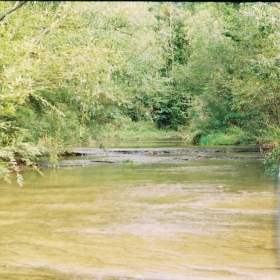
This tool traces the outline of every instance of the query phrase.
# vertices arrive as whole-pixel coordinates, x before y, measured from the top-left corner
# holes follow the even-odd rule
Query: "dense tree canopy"
[[[280,115],[279,69],[280,65],[280,4],[276,2],[217,2],[130,2],[0,1],[0,83],[0,178],[9,179],[9,166],[18,174],[18,183],[22,181],[17,164],[17,155],[28,164],[47,148],[52,157],[64,146],[81,144],[98,137],[102,127],[118,128],[139,121],[153,122],[159,129],[175,129],[185,134],[189,142],[202,143],[211,134],[235,135],[233,144],[277,141],[279,135]]]

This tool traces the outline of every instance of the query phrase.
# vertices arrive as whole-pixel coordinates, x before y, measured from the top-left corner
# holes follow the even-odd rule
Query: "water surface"
[[[133,164],[99,165],[61,168],[57,170],[43,168],[44,176],[32,171],[23,171],[25,183],[23,187],[1,183],[0,188],[0,223],[1,227],[0,240],[0,279],[169,279],[280,279],[280,273],[277,262],[276,233],[276,186],[274,178],[263,176],[264,168],[260,160],[204,160],[181,163]]]

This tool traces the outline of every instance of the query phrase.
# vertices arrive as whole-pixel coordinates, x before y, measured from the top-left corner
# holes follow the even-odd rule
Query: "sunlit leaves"
[[[242,3],[237,9],[225,3],[208,3],[200,8],[189,20],[189,28],[187,34],[192,50],[186,72],[193,94],[198,94],[195,102],[200,105],[193,107],[194,116],[199,115],[198,125],[212,129],[217,129],[217,123],[222,126],[218,129],[224,129],[229,126],[236,125],[244,128],[258,137],[262,128],[270,124],[279,125],[279,69],[276,64],[279,53],[279,3],[270,4],[264,3]]]
[[[225,129],[234,125],[249,130],[256,134],[270,125],[275,126],[280,124],[279,68],[280,62],[279,3],[242,3],[237,7],[225,2],[221,3],[207,2],[198,3],[160,2],[108,2],[30,1],[15,11],[7,14],[0,23],[0,137],[0,150],[9,148],[12,154],[17,151],[18,143],[44,143],[54,152],[66,145],[79,144],[99,132],[95,127],[110,123],[121,126],[124,119],[155,121],[160,127],[178,128],[182,125],[187,125],[192,114],[193,120],[192,125],[205,133],[213,129]],[[17,4],[11,1],[1,1],[0,8],[3,16]],[[6,156],[6,162],[13,163],[12,157]],[[5,179],[8,173],[1,171]]]

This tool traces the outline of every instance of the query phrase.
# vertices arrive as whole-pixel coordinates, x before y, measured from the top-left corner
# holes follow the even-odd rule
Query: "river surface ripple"
[[[238,279],[280,279],[280,274],[277,257],[277,238],[276,223],[277,203],[275,179],[264,175],[264,166],[260,160],[251,158],[245,159],[208,159],[179,162],[136,162],[123,160],[122,164],[101,164],[86,166],[70,166],[57,169],[43,168],[44,177],[33,171],[23,171],[24,187],[0,182],[0,226],[0,279],[127,279]]]

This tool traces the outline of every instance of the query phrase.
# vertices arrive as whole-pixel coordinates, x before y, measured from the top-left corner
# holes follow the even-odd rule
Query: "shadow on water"
[[[0,279],[169,279],[280,279],[280,274],[277,262],[277,239],[276,222],[277,204],[275,179],[264,175],[264,168],[260,160],[204,160],[179,163],[131,163],[68,167],[64,167],[57,170],[43,169],[44,177],[32,171],[23,171],[25,182],[24,187],[2,184],[0,200],[1,247],[0,254]]]

